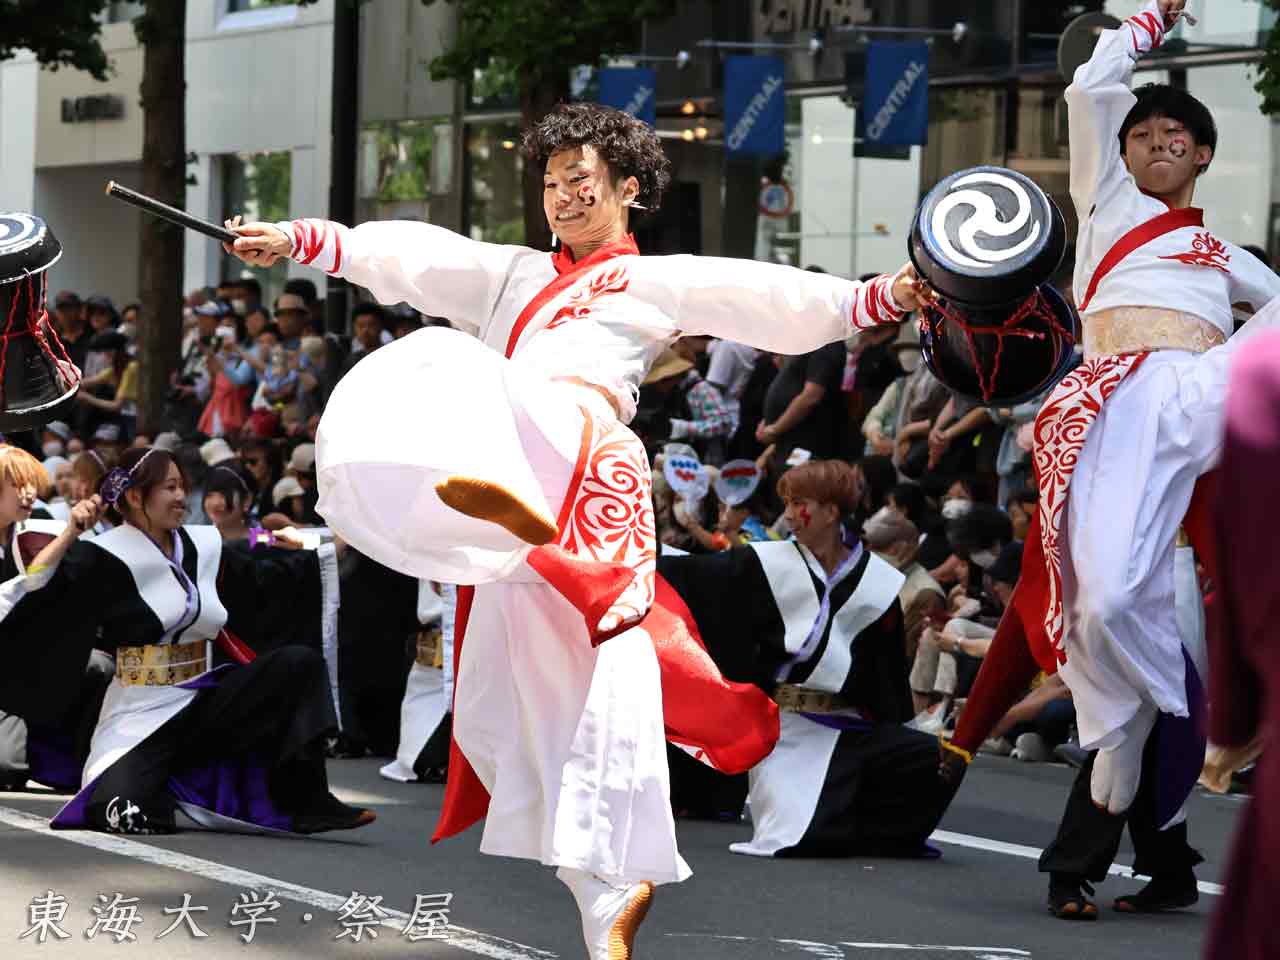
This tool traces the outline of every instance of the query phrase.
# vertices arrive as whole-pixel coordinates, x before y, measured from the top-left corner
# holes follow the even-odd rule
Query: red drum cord
[[[1005,337],[1016,336],[1032,339],[1046,339],[1046,332],[1028,329],[1020,325],[1030,318],[1040,319],[1063,335],[1070,342],[1075,343],[1074,334],[1063,328],[1041,290],[1037,288],[1005,321],[995,325],[979,325],[969,323],[945,301],[939,300],[932,305],[925,323],[930,325],[932,335],[936,337],[942,335],[944,323],[952,323],[964,332],[984,403],[990,402],[1000,370],[1001,357]],[[996,352],[990,373],[985,372],[980,362],[974,339],[974,335],[989,335],[997,338]]]
[[[4,394],[5,373],[7,362],[7,343],[13,337],[32,335],[44,353],[54,361],[55,367],[62,376],[68,387],[78,384],[82,376],[72,361],[52,324],[48,323],[46,303],[48,275],[42,274],[38,301],[36,297],[34,277],[28,273],[26,278],[28,303],[39,304],[38,314],[33,308],[29,310],[25,329],[14,330],[19,297],[13,296],[4,330],[0,335],[0,410],[7,407]],[[46,325],[59,354],[51,349],[43,331]]]

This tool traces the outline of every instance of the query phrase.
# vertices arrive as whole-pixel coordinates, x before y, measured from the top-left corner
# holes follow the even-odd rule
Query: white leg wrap
[[[1117,743],[1099,751],[1094,763],[1091,779],[1091,796],[1095,804],[1113,814],[1121,814],[1130,807],[1136,795],[1141,775],[1143,754],[1147,740],[1158,716],[1158,709],[1153,705],[1143,703],[1135,714],[1121,729],[1122,736]]]

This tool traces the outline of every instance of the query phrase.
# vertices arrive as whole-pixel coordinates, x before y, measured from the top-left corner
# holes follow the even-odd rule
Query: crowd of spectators
[[[50,317],[69,356],[84,375],[71,407],[39,430],[4,437],[42,459],[51,482],[34,515],[66,520],[75,502],[88,498],[129,447],[156,446],[173,452],[190,480],[187,522],[216,525],[225,544],[248,549],[286,527],[308,545],[323,537],[323,520],[316,512],[315,436],[326,401],[340,379],[375,350],[426,325],[446,322],[362,301],[350,311],[351,336],[325,333],[322,303],[311,280],[292,279],[272,303],[263,303],[260,282],[247,276],[189,293],[182,307],[183,338],[162,411],[145,425],[139,423],[139,354],[145,332],[138,303],[119,308],[108,298],[65,290],[54,296]],[[406,636],[412,644],[416,583],[377,566],[348,550],[341,566],[345,597],[338,621],[343,658],[363,661],[345,675],[343,686],[359,685],[378,672],[392,676],[391,688],[348,689],[351,716],[344,700],[344,729],[352,732],[334,747],[340,754],[361,755],[368,744],[394,754],[399,702],[411,656],[404,658]],[[376,604],[361,604],[360,590],[385,597],[389,591],[405,601],[388,605],[410,613],[384,636],[368,637]],[[381,656],[354,657],[351,650],[360,645],[367,650],[381,646]],[[375,704],[362,716],[360,702]]]

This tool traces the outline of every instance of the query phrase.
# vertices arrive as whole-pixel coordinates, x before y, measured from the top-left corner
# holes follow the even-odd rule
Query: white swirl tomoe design
[[[993,250],[979,244],[977,238],[979,232],[989,237],[1009,237],[1026,228],[1032,212],[1032,199],[1021,183],[1004,175],[988,172],[978,172],[958,179],[952,185],[951,192],[936,205],[931,217],[931,228],[937,243],[947,257],[955,264],[975,269],[990,269],[1025,252],[1033,246],[1042,231],[1039,221],[1032,222],[1026,237],[1014,246]],[[1018,211],[1008,223],[1000,220],[994,199],[986,192],[976,189],[961,189],[977,183],[993,184],[1008,190],[1017,198]],[[957,231],[956,239],[963,251],[957,250],[946,231],[946,218],[952,209],[961,205],[971,206],[974,210]]]
[[[1049,594],[1045,618],[1045,629],[1061,657],[1065,658],[1061,569],[1061,529],[1068,497],[1070,481],[1089,430],[1105,402],[1117,386],[1136,366],[1143,355],[1105,356],[1085,361],[1060,382],[1042,407],[1035,421],[1033,462],[1040,492],[1038,505],[1041,537],[1048,576]]]
[[[38,233],[41,227],[40,221],[30,215],[21,213],[0,214],[0,254],[26,243]]]

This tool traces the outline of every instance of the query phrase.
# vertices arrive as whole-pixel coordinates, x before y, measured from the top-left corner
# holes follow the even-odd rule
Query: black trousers
[[[323,803],[329,796],[323,747],[325,736],[337,727],[324,658],[311,648],[291,645],[263,654],[248,664],[226,671],[218,687],[201,690],[188,705],[112,765],[99,779],[89,800],[88,817],[97,827],[113,797],[127,798],[149,815],[171,821],[174,802],[164,791],[169,775],[184,768],[251,756],[268,766],[268,787],[273,802],[285,813],[296,814]]]
[[[1158,725],[1145,743],[1139,787],[1133,803],[1126,813],[1114,815],[1096,807],[1091,799],[1090,780],[1097,751],[1091,752],[1075,779],[1056,837],[1039,859],[1040,872],[1072,874],[1096,883],[1103,881],[1116,857],[1124,827],[1128,825],[1135,852],[1134,873],[1149,877],[1166,876],[1187,870],[1202,862],[1204,858],[1188,844],[1186,821],[1166,830],[1160,830],[1156,805],[1158,773]]]

